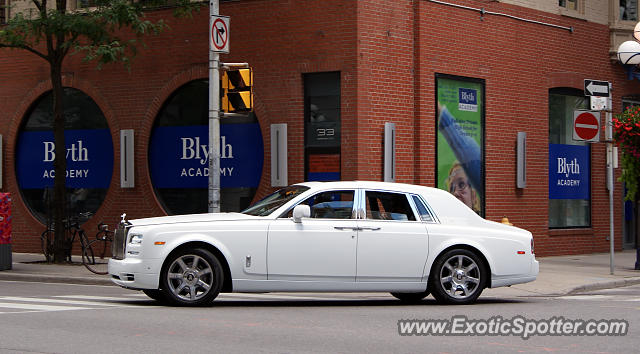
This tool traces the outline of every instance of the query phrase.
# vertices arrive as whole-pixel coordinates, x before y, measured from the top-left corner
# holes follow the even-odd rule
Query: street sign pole
[[[609,193],[610,229],[609,242],[610,240],[610,274],[613,275],[615,266],[614,253],[614,175],[614,150],[612,141],[613,137],[612,130],[612,100],[611,96],[612,86],[611,82],[598,80],[584,79],[584,92],[585,96],[602,98],[606,98],[606,104],[602,105],[602,101],[591,99],[591,104],[592,108],[598,108],[606,111],[604,127],[605,132],[607,167],[607,186]]]
[[[614,165],[614,151],[612,141],[612,100],[611,95],[609,95],[607,105],[609,107],[606,113],[605,126],[605,137],[607,141],[607,153],[608,155],[607,168],[609,196],[610,220],[610,274],[614,276],[614,208]],[[611,92],[612,85],[608,82],[608,91]]]
[[[209,59],[209,132],[209,168],[208,191],[208,213],[220,212],[220,118],[219,109],[220,105],[219,84],[219,55],[210,44]],[[210,13],[209,36],[212,35],[213,22],[215,18],[219,13],[219,0],[210,0]]]

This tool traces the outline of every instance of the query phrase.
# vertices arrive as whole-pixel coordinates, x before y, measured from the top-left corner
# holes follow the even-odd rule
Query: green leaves
[[[14,15],[0,32],[0,48],[5,47],[28,50],[42,57],[51,63],[62,61],[68,53],[84,55],[83,61],[96,61],[99,68],[106,63],[121,62],[128,67],[135,54],[138,45],[144,45],[143,36],[156,35],[169,27],[163,19],[152,21],[145,16],[145,11],[149,8],[171,5],[175,7],[174,15],[179,16],[190,15],[192,11],[199,9],[200,3],[193,3],[188,0],[158,0],[150,2],[146,1],[144,7],[139,1],[125,0],[97,0],[94,7],[69,12],[65,8],[55,9],[43,9],[32,16],[27,17],[20,13]],[[64,5],[65,1],[59,1],[56,6]]]
[[[612,119],[614,134],[614,139],[616,143],[620,148],[622,152],[621,159],[622,172],[619,181],[624,181],[628,192],[625,196],[625,200],[636,200],[639,186],[638,185],[640,178],[640,107],[627,107],[624,112]]]

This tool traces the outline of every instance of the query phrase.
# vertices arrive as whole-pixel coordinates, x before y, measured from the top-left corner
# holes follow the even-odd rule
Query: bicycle
[[[113,240],[113,236],[114,232],[108,229],[108,225],[101,222],[98,226],[98,231],[96,234],[96,239],[89,242],[86,247],[87,251],[82,253],[90,254],[93,257],[87,257],[83,257],[83,264],[88,270],[96,274],[103,275],[108,274],[108,260],[110,257],[105,258],[107,251],[111,249],[111,244]]]
[[[94,262],[94,257],[92,249],[88,248],[89,240],[84,231],[79,224],[79,217],[87,218],[91,216],[90,212],[85,213],[80,213],[78,217],[65,219],[64,224],[65,231],[70,233],[71,237],[65,237],[64,243],[63,245],[65,253],[65,260],[72,263],[72,250],[76,237],[80,240],[81,248],[81,256],[83,264],[86,262]],[[54,240],[55,230],[53,226],[49,226],[41,235],[41,244],[42,250],[47,262],[51,262],[54,257]]]

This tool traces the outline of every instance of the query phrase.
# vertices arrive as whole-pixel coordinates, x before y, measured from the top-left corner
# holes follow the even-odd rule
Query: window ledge
[[[574,10],[570,10],[562,8],[561,7],[558,11],[559,15],[582,20],[587,20],[586,15],[578,11]]]
[[[594,232],[593,228],[570,228],[568,229],[549,229],[549,236],[553,237],[558,236],[574,236],[578,235],[583,236],[593,236]]]

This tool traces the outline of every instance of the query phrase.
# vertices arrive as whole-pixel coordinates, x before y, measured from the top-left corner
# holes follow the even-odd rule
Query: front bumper
[[[150,259],[128,258],[120,260],[110,258],[108,266],[108,271],[112,281],[121,287],[133,289],[158,289],[159,285],[159,276],[162,263],[161,259]]]

